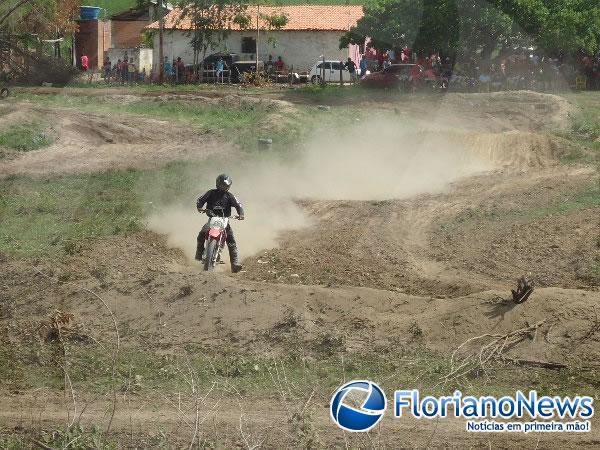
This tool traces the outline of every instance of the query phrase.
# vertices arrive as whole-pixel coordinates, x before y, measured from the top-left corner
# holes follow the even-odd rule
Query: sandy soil
[[[205,273],[188,261],[181,250],[169,247],[166,237],[149,231],[87,242],[80,253],[62,261],[20,260],[0,255],[2,269],[0,298],[2,325],[15,343],[57,308],[71,312],[95,339],[111,341],[112,325],[104,305],[90,291],[100,296],[115,313],[118,323],[128,328],[123,344],[172,349],[188,344],[265,356],[282,356],[294,348],[315,355],[323,345],[335,345],[334,352],[351,352],[411,345],[414,323],[422,330],[424,348],[449,354],[466,340],[491,332],[502,334],[543,322],[535,333],[505,352],[508,357],[551,361],[577,367],[600,360],[600,338],[596,308],[600,299],[598,278],[592,268],[597,255],[598,207],[575,207],[560,211],[560,205],[594,185],[598,175],[594,167],[561,165],[558,160],[567,150],[567,144],[542,132],[567,123],[570,106],[558,97],[535,94],[512,93],[500,95],[454,95],[441,104],[435,139],[462,143],[466,152],[488,160],[491,171],[455,181],[443,192],[385,200],[298,200],[301,207],[314,221],[315,227],[281,234],[278,247],[245,257],[246,271],[236,277],[225,273]],[[58,140],[54,147],[2,163],[0,173],[46,174],[61,166],[71,171],[87,171],[116,166],[152,167],[173,159],[202,158],[216,150],[209,137],[193,136],[206,144],[189,154],[176,126],[153,121],[28,107],[27,114],[57,114]],[[597,432],[583,436],[529,435],[468,435],[462,422],[403,422],[386,420],[380,442],[388,447],[483,448],[596,448],[600,441]],[[290,414],[275,398],[246,398],[254,410],[241,422],[256,431],[251,438],[261,441],[265,429],[274,429],[264,446],[277,449],[292,442],[281,426]],[[175,428],[180,416],[161,400],[136,398],[132,409],[123,399],[116,426],[124,435],[132,427],[155,431],[157,424]],[[35,414],[42,423],[61,422],[63,413],[55,393],[48,393],[44,410],[32,412],[32,393],[15,393],[0,407],[0,421],[10,426],[26,422]],[[240,406],[225,396],[223,409],[213,416],[220,434],[236,433],[229,443],[238,446],[245,435],[239,432]],[[344,436],[329,424],[325,407],[317,407],[316,423],[328,445],[366,446],[368,437]],[[530,272],[539,287],[527,302],[518,306],[507,300],[516,277]],[[381,106],[403,114],[416,114],[426,123],[426,106],[418,103]],[[155,126],[164,127],[166,135],[156,139],[146,137]],[[103,405],[95,405],[91,417],[100,418]],[[326,397],[313,401],[326,406]],[[7,115],[24,114],[22,108]],[[335,344],[323,339],[333,336]]]

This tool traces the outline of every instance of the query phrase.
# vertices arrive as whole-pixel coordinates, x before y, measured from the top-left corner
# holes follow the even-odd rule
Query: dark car
[[[227,67],[231,67],[234,62],[238,61],[239,57],[236,53],[226,53],[218,52],[220,53],[215,53],[208,56],[204,60],[205,68],[213,68],[216,64],[220,57],[224,62]]]
[[[227,82],[236,83],[246,81],[246,74],[256,72],[256,60],[246,61],[240,61],[237,54],[229,53],[215,53],[204,59],[204,72],[203,81],[208,82],[212,82],[216,81],[216,64],[219,58],[223,58],[224,64],[223,81]],[[191,75],[194,71],[194,65],[186,65],[186,71]],[[259,71],[264,71],[264,65],[263,61],[259,61]],[[197,76],[195,81],[199,81],[199,76]],[[198,65],[198,72],[200,72],[200,65]]]
[[[213,53],[205,58],[203,61],[204,67],[203,81],[208,82],[212,82],[216,80],[216,64],[220,57],[224,61],[224,66],[223,79],[227,82],[233,74],[229,72],[232,67],[239,58],[238,54],[232,53]],[[194,73],[194,65],[189,63],[186,67],[186,71],[191,74]],[[199,75],[202,65],[197,63],[197,71],[198,75],[195,80],[199,80]]]
[[[407,87],[412,79],[413,73],[416,69],[416,64],[393,64],[380,71],[371,73],[363,77],[360,84],[367,87],[384,88],[388,88]]]

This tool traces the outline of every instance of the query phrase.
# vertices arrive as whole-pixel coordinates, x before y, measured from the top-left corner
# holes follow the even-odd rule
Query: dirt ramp
[[[445,96],[441,104],[437,106],[435,117],[436,121],[450,125],[456,128],[494,132],[500,132],[516,130],[528,132],[551,131],[564,128],[569,122],[569,115],[573,112],[574,108],[566,99],[556,95],[526,91],[508,91],[488,93],[452,93]]]
[[[499,133],[486,133],[448,134],[446,138],[457,145],[464,144],[465,150],[481,159],[488,161],[495,167],[511,170],[526,170],[534,168],[542,168],[557,165],[559,158],[565,154],[568,148],[568,144],[548,135],[516,131]]]

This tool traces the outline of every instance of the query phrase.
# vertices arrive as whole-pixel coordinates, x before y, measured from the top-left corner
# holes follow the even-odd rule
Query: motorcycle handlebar
[[[199,213],[204,213],[208,215],[208,212],[211,210],[205,209],[198,209]],[[239,216],[234,216],[228,218],[232,218],[237,220],[241,220],[240,216],[238,215]],[[216,216],[219,217],[219,216],[213,213],[215,217]]]

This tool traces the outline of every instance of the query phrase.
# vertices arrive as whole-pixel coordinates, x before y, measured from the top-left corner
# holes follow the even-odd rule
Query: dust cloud
[[[205,189],[214,187],[214,178],[220,172],[228,172],[233,178],[232,192],[240,198],[246,211],[246,220],[242,222],[231,221],[243,257],[277,246],[278,236],[282,231],[301,229],[318,220],[307,216],[296,202],[301,199],[322,200],[378,200],[404,198],[415,194],[440,192],[451,182],[468,175],[492,169],[490,160],[468,149],[456,139],[447,139],[446,133],[437,133],[400,124],[395,120],[361,121],[353,127],[317,132],[297,154],[290,155],[286,161],[266,157],[232,163],[227,167],[211,168],[215,172],[203,174],[203,179],[210,180]],[[148,218],[148,226],[151,230],[167,235],[169,244],[182,249],[189,258],[193,258],[197,233],[206,219],[195,211],[192,193],[182,191],[182,198],[190,198],[185,207],[173,207],[159,210]]]

